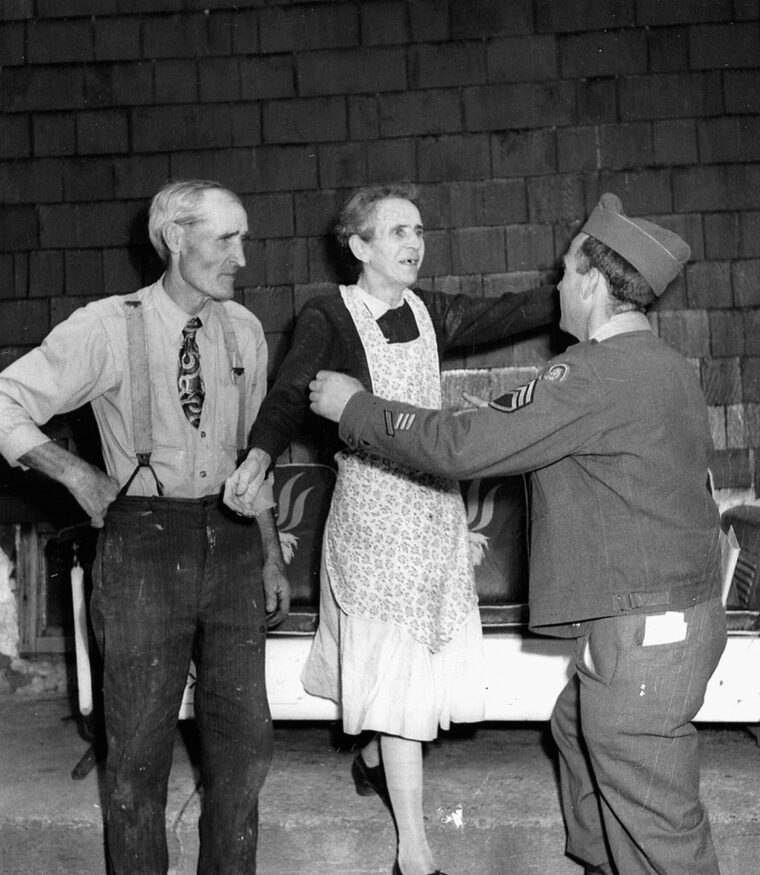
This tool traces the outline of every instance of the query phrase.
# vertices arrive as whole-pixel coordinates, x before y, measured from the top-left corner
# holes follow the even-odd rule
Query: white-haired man
[[[266,391],[267,351],[260,320],[233,300],[235,276],[245,264],[248,218],[238,197],[213,180],[182,180],[167,183],[152,199],[149,222],[150,239],[166,266],[159,281],[132,294],[104,298],[76,311],[49,334],[45,341],[0,374],[0,451],[10,463],[34,468],[64,484],[101,531],[93,574],[92,621],[103,657],[105,726],[108,746],[104,805],[107,851],[112,875],[162,875],[168,868],[164,809],[176,723],[191,655],[196,663],[195,711],[200,735],[203,794],[198,872],[255,873],[259,796],[271,759],[271,723],[263,675],[266,622],[278,622],[289,609],[289,592],[272,513],[272,493],[265,490],[257,506],[256,522],[228,513],[219,502],[220,489],[231,472]],[[52,417],[90,402],[98,424],[107,474],[49,440],[38,428]]]

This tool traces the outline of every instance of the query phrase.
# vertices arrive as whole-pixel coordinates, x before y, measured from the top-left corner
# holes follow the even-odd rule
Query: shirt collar
[[[180,337],[187,322],[191,317],[174,302],[165,291],[162,277],[152,288],[155,305],[161,317],[172,333]],[[209,310],[209,301],[206,301],[198,314],[204,324],[208,321]]]
[[[356,291],[357,296],[365,305],[370,312],[375,321],[379,319],[387,312],[392,309],[397,309],[391,307],[379,298],[371,294],[360,286],[354,285],[353,287]],[[402,297],[399,307],[403,305],[405,298]]]
[[[645,330],[652,331],[651,326],[645,314],[639,311],[626,311],[614,315],[591,335],[589,340],[601,341],[619,334]]]

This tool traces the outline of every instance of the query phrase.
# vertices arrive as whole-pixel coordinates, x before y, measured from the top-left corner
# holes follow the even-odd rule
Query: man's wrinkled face
[[[410,287],[416,280],[425,253],[424,230],[418,208],[412,202],[399,198],[389,198],[380,202],[375,209],[374,233],[370,241],[364,241],[364,273],[387,284],[401,288]]]
[[[209,298],[221,301],[233,298],[235,278],[238,271],[246,265],[245,248],[248,241],[248,225],[246,213],[241,204],[224,191],[211,189],[204,192],[199,209],[200,220],[182,226],[183,234],[179,252],[179,272],[190,293],[194,293],[201,298]]]

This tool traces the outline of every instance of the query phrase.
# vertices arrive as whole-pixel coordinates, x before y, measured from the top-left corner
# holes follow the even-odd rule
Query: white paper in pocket
[[[687,625],[683,612],[667,612],[663,614],[647,615],[645,619],[645,628],[642,646],[651,646],[679,642],[685,640],[687,631]]]

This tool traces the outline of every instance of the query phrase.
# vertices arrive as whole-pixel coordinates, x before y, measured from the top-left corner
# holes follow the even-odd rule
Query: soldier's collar
[[[593,340],[600,341],[619,334],[645,330],[651,330],[650,324],[645,314],[638,311],[628,311],[616,314],[590,335],[589,340]]]

